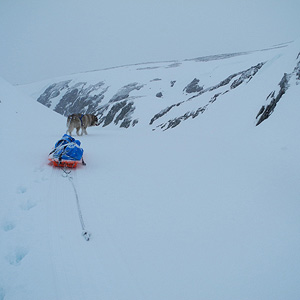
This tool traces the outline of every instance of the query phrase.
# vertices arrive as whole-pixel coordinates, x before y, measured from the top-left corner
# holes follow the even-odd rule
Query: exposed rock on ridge
[[[265,120],[270,117],[271,114],[273,113],[276,106],[282,97],[286,92],[288,89],[290,85],[289,83],[294,76],[296,83],[297,84],[298,84],[300,80],[300,64],[299,53],[297,57],[299,60],[296,65],[292,73],[284,73],[284,74],[281,80],[278,85],[280,89],[276,92],[275,90],[270,93],[265,100],[269,102],[267,105],[263,105],[259,111],[256,117],[257,121],[256,126],[260,124]]]
[[[243,83],[248,83],[264,64],[265,63],[260,63],[248,69],[234,74],[229,76],[223,80],[219,83],[211,87],[205,88],[207,89],[202,88],[199,93],[188,99],[184,102],[190,101],[191,101],[205,93],[209,93],[211,92],[227,86],[227,90],[214,94],[210,99],[205,105],[200,107],[194,111],[189,111],[184,114],[180,116],[170,120],[157,126],[164,130],[178,126],[181,122],[188,119],[192,117],[193,118],[197,117],[200,113],[203,114],[210,104],[214,103],[219,96],[228,92],[231,90],[236,88]],[[167,113],[173,108],[178,106],[182,104],[183,102],[181,102],[167,108],[154,116],[154,118],[150,121],[150,125],[159,118],[163,116]],[[193,82],[193,84],[200,82],[194,79],[188,86],[190,87]],[[233,82],[231,81],[236,78]],[[232,84],[229,86],[230,82]]]
[[[37,90],[45,90],[36,100],[64,116],[74,113],[92,113],[97,114],[101,126],[113,125],[125,128],[144,125],[150,126],[152,130],[165,130],[176,127],[186,120],[196,118],[218,106],[212,105],[221,101],[227,101],[239,93],[247,93],[246,85],[252,80],[261,69],[267,70],[258,78],[272,82],[270,91],[266,89],[262,89],[267,96],[265,105],[258,104],[259,109],[256,118],[256,125],[260,124],[272,114],[279,101],[288,90],[290,86],[300,82],[300,53],[293,52],[297,59],[294,69],[283,74],[280,81],[280,70],[274,77],[268,68],[285,56],[282,48],[287,45],[263,50],[258,53],[246,52],[205,57],[181,61],[175,61],[139,64],[86,73],[79,74],[73,79],[69,77],[55,83],[50,82]],[[291,62],[291,52],[287,51],[289,62]],[[272,55],[264,55],[269,51],[274,51]],[[269,67],[264,68],[265,63],[270,61]],[[264,74],[269,74],[269,78],[263,78]],[[255,89],[255,84],[250,86]],[[277,88],[275,83],[279,81]],[[266,97],[262,95],[262,99]]]

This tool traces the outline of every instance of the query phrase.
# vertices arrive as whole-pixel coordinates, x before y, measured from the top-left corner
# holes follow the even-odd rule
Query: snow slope
[[[235,98],[235,94],[242,92],[243,98],[253,90],[251,82],[258,77],[264,82],[257,95],[260,102],[253,101],[253,105],[257,105],[252,117],[254,121],[260,109],[266,102],[266,98],[279,83],[285,73],[291,73],[298,63],[296,57],[299,52],[299,43],[289,43],[258,51],[218,55],[178,61],[160,62],[132,65],[65,76],[19,87],[19,89],[34,97],[39,102],[65,116],[75,113],[94,113],[98,115],[101,127],[114,126],[127,128],[136,127],[146,127],[150,130],[164,130],[178,126],[188,120],[201,117],[221,102],[227,103],[228,99]],[[292,51],[294,46],[298,52]]]
[[[170,131],[149,131],[142,127],[127,131],[112,127],[88,129],[89,135],[80,137],[87,166],[81,166],[70,174],[77,192],[86,228],[93,234],[89,243],[83,239],[74,191],[71,182],[61,170],[50,167],[47,162],[47,156],[54,144],[65,132],[65,118],[24,95],[6,82],[0,81],[1,145],[2,161],[1,165],[0,214],[0,299],[60,300],[105,299],[147,299],[151,300],[176,299],[207,300],[258,299],[300,299],[300,239],[299,232],[300,228],[299,115],[299,84],[292,85],[277,106],[275,115],[256,127],[253,119],[262,100],[256,96],[273,85],[261,81],[267,71],[270,80],[279,83],[271,63],[250,82],[252,92],[245,93],[240,89],[216,105],[200,118],[193,119]],[[282,70],[287,67],[282,59],[275,67]]]

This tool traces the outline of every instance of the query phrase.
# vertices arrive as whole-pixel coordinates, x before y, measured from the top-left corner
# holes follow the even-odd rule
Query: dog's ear
[[[95,115],[93,115],[93,124],[97,126],[99,125],[98,117]]]

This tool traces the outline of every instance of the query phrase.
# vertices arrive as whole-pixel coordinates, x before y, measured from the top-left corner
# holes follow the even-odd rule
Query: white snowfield
[[[271,116],[259,126],[255,126],[255,117],[264,100],[279,82],[284,72],[291,72],[300,48],[299,43],[283,49],[281,54],[268,62],[248,84],[247,93],[240,89],[209,109],[203,116],[188,120],[173,130],[153,132],[145,128],[119,129],[113,126],[88,128],[88,135],[77,137],[82,144],[86,166],[80,166],[69,174],[77,192],[83,219],[87,230],[92,233],[90,241],[83,239],[76,198],[71,182],[60,168],[49,167],[47,157],[55,143],[66,131],[66,119],[23,94],[4,80],[0,80],[0,137],[1,159],[0,218],[0,300],[135,300],[231,300],[238,299],[261,300],[298,300],[300,296],[300,141],[299,137],[300,87],[299,81],[293,82]]]

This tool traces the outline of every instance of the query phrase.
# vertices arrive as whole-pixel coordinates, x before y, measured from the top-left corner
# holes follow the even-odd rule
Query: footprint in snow
[[[17,189],[17,193],[20,194],[24,194],[27,190],[28,189],[24,186],[19,186]]]
[[[25,201],[24,201],[20,204],[20,208],[23,210],[26,210],[27,211],[31,209],[37,205],[36,202],[32,201],[34,200],[28,199]]]
[[[22,247],[17,247],[13,252],[9,254],[5,257],[7,261],[10,265],[16,266],[20,265],[21,262],[28,253],[28,250],[26,248]]]
[[[2,223],[1,228],[5,231],[9,231],[14,229],[16,225],[15,224],[14,222],[10,221],[6,221]],[[0,299],[1,300],[1,296]]]

